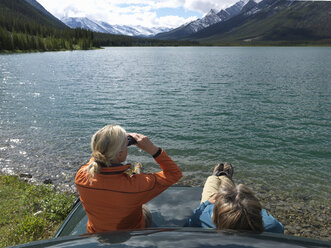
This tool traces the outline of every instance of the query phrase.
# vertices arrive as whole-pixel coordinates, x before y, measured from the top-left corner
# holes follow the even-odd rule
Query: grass
[[[58,192],[49,185],[37,185],[29,183],[19,179],[17,176],[0,175],[0,247],[10,246],[38,240],[51,238],[54,234],[61,223],[70,211],[76,197],[75,195],[63,192]]]

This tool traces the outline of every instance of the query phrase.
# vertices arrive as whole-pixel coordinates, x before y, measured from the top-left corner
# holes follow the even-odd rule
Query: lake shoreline
[[[272,215],[278,219],[284,226],[286,235],[317,239],[327,241],[331,241],[331,237],[328,235],[330,232],[330,228],[328,224],[328,219],[331,208],[325,203],[314,201],[306,201],[303,199],[300,201],[293,201],[289,202],[288,195],[286,194],[269,193],[258,187],[252,187],[257,197],[261,202],[263,207]],[[64,187],[59,187],[59,185],[53,185],[51,180],[45,180],[42,182],[38,182],[33,179],[31,175],[22,173],[13,175],[27,182],[39,185],[51,184],[56,189],[64,193],[69,193],[79,197],[77,192]],[[199,187],[203,187],[203,183],[199,182],[195,182],[190,178],[183,177],[175,186]],[[0,176],[5,174],[0,172]],[[243,183],[242,181],[237,183]]]
[[[0,50],[0,55],[13,54],[37,53],[52,52],[76,51],[87,51],[104,49],[110,47],[126,47],[124,48],[131,47],[136,47],[134,48],[141,47],[194,47],[291,47],[302,47],[322,47],[331,47],[331,43],[329,44],[303,44],[297,43],[299,44],[292,44],[294,45],[286,44],[274,44],[276,45],[268,44],[210,44],[188,45],[174,45],[164,46],[160,45],[152,46],[143,45],[137,46],[112,46],[94,47],[90,49],[73,49],[45,50]]]
[[[87,51],[94,50],[105,49],[103,48],[94,47],[90,49],[67,49],[49,50],[40,50],[36,49],[26,50],[0,50],[0,55],[13,54],[20,54],[37,53],[52,52],[56,52],[73,51]]]

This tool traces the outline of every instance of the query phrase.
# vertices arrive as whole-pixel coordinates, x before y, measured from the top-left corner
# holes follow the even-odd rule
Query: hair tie
[[[99,161],[95,161],[99,166],[104,167],[109,167],[104,163]]]

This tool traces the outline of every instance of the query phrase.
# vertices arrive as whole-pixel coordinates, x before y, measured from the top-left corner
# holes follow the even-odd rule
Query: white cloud
[[[156,9],[161,8],[178,8],[184,6],[186,0],[168,0],[160,1],[155,0],[157,1],[150,1],[151,6]]]
[[[158,22],[160,24],[157,26],[166,27],[178,27],[183,24],[186,23],[190,22],[197,19],[198,18],[194,16],[187,18],[185,18],[177,16],[166,16],[158,18]]]
[[[92,19],[105,21],[111,24],[132,25],[139,25],[149,27],[155,27],[160,26],[165,27],[176,27],[193,20],[199,17],[199,16],[192,16],[188,17],[184,15],[184,11],[193,11],[201,14],[202,15],[206,13],[212,8],[219,9],[227,7],[237,1],[237,0],[162,0],[90,0],[38,0],[46,9],[58,18],[67,17],[87,17]],[[164,8],[177,10],[175,15],[171,13],[166,16],[158,16],[157,11]],[[183,15],[178,14],[179,7],[183,11]]]
[[[226,8],[232,4],[233,4],[237,1],[231,0],[221,0],[217,1],[213,0],[186,0],[185,3],[184,8],[194,11],[200,12],[200,13],[204,14],[210,11],[210,9],[214,9],[219,10]]]

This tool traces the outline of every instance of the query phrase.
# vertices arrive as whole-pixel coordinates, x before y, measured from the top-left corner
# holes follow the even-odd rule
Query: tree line
[[[28,50],[51,51],[64,49],[68,50],[81,49],[90,49],[94,46],[93,43],[93,34],[92,32],[80,29],[65,31],[63,36],[52,33],[46,36],[39,35],[32,35],[28,33],[20,32],[15,30],[9,31],[0,26],[0,50],[7,50],[11,51],[16,50]],[[68,31],[69,35],[65,34]]]

